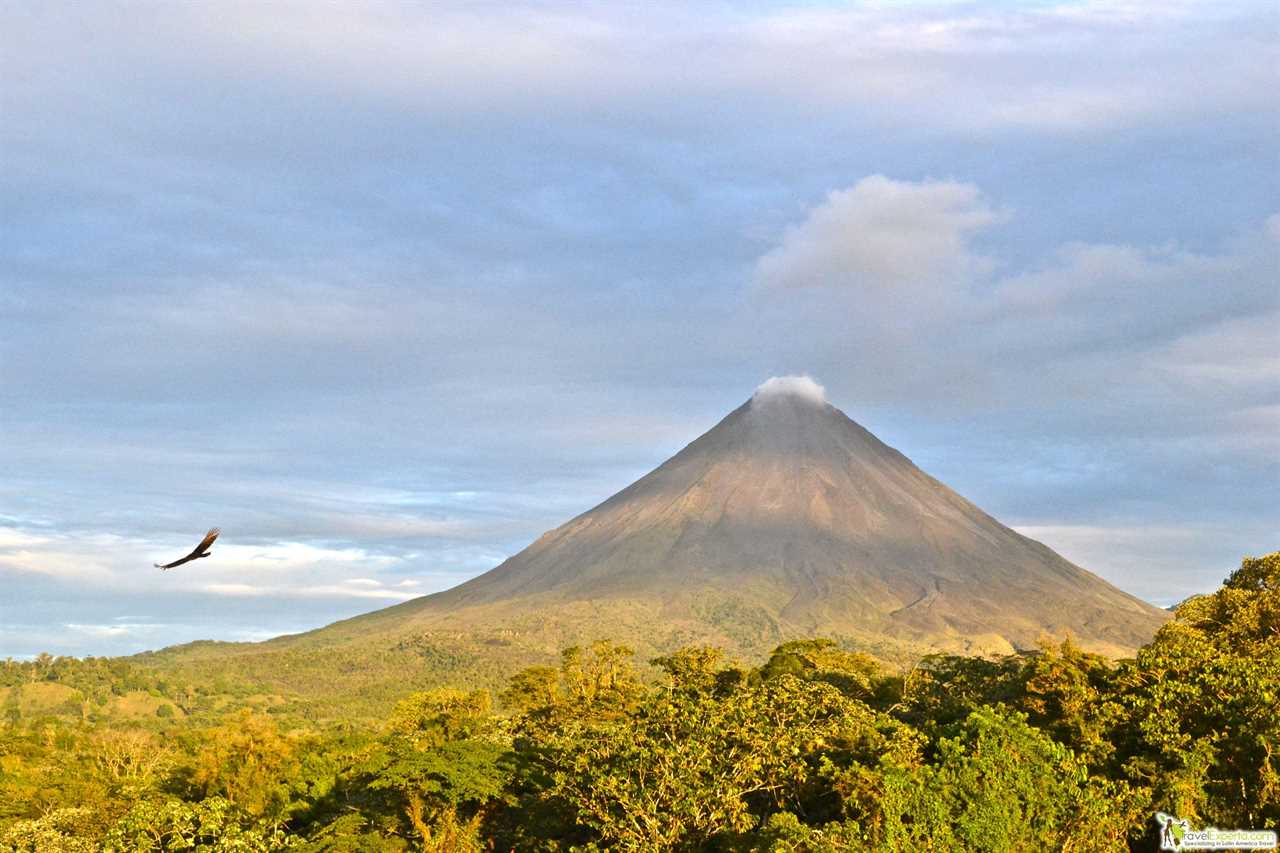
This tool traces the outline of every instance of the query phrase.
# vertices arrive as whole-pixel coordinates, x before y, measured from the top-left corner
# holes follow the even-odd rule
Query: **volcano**
[[[806,378],[781,378],[763,384],[748,401],[659,467],[602,503],[548,533],[492,570],[448,590],[308,632],[259,644],[197,644],[160,653],[161,659],[214,662],[212,673],[228,664],[291,691],[395,696],[409,684],[495,684],[524,664],[554,661],[560,649],[601,639],[621,641],[645,656],[692,644],[718,645],[738,657],[758,659],[789,638],[827,637],[901,667],[928,653],[1007,654],[1069,635],[1081,647],[1115,657],[1131,655],[1171,615],[1110,585],[1041,544],[1008,528],[926,473],[827,402],[820,386]]]
[[[1005,653],[1034,646],[1041,638],[1069,636],[1084,647],[1113,655],[1128,654],[1148,640],[1168,616],[1002,524],[919,468],[826,401],[820,386],[805,378],[771,379],[739,408],[658,468],[597,506],[545,535],[492,570],[450,590],[387,609],[385,616],[443,625],[522,623],[521,614],[585,619],[604,629],[612,621],[655,638],[711,640],[752,653],[795,636],[838,636],[860,646],[976,653]]]

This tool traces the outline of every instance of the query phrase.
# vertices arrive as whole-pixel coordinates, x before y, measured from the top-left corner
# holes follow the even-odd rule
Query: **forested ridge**
[[[1216,593],[1187,600],[1135,659],[1113,662],[1064,642],[1045,642],[1038,651],[994,659],[930,655],[903,672],[886,671],[874,659],[822,639],[786,642],[757,667],[735,663],[714,647],[688,647],[646,663],[609,640],[565,650],[558,665],[527,667],[498,691],[444,688],[407,693],[381,721],[320,715],[305,701],[234,679],[193,681],[138,660],[42,658],[0,666],[0,851],[258,851],[701,850],[718,851],[953,850],[994,851],[1155,849],[1155,811],[1222,828],[1276,828],[1280,821],[1280,556],[1279,552],[1245,560]]]

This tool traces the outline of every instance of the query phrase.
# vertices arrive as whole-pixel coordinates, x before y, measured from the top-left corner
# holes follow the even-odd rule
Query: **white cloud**
[[[759,259],[756,266],[756,283],[764,288],[827,287],[853,289],[870,298],[879,298],[882,291],[914,290],[947,282],[962,282],[991,270],[991,262],[974,252],[969,242],[973,234],[1001,220],[973,184],[945,181],[909,182],[873,175],[844,190],[831,191],[824,202],[811,209],[803,223],[788,228],[779,246]]]
[[[1278,367],[1271,339],[1280,302],[1280,258],[1271,217],[1263,227],[1247,230],[1215,252],[1195,252],[1178,245],[1143,246],[1068,242],[1017,272],[1000,275],[1001,262],[982,255],[975,246],[976,235],[1004,218],[972,183],[897,181],[875,174],[846,189],[830,193],[756,262],[757,327],[775,328],[779,348],[806,348],[815,354],[862,352],[862,374],[873,372],[892,385],[910,365],[925,363],[961,373],[969,364],[969,383],[998,391],[1003,377],[1019,380],[1031,365],[1076,372],[1078,382],[1089,382],[1088,371],[1112,365],[1131,371],[1140,364],[1190,382],[1272,383]],[[1127,352],[1128,362],[1114,361],[1114,352]],[[1102,364],[1084,364],[1105,354]]]
[[[271,597],[300,599],[319,598],[344,598],[401,601],[419,597],[421,593],[404,591],[385,587],[379,581],[373,581],[371,586],[367,584],[352,584],[348,579],[341,582],[327,584],[237,583],[217,583],[201,585],[200,590],[211,595],[239,597]]]
[[[204,584],[199,590],[212,595],[239,597],[271,597],[300,599],[311,598],[345,598],[391,600],[401,601],[419,597],[421,593],[403,591],[384,587],[380,584],[374,587],[359,585],[354,586],[344,583],[309,585],[227,583]]]
[[[141,635],[145,636],[154,635],[163,630],[173,626],[162,623],[130,623],[121,622],[110,624],[91,624],[69,623],[63,624],[65,629],[96,638],[112,638]]]
[[[1226,527],[1202,524],[1163,525],[1047,524],[1016,526],[1018,532],[1042,542],[1072,561],[1135,595],[1160,606],[1176,604],[1189,596],[1212,590],[1237,566],[1244,555],[1234,550],[1242,532],[1235,526]],[[1275,546],[1266,537],[1254,536],[1254,542],[1260,553]],[[1231,541],[1231,545],[1223,548],[1223,541]]]
[[[405,556],[375,553],[363,548],[333,548],[298,542],[283,542],[252,545],[227,542],[228,532],[214,545],[211,557],[160,574],[150,564],[157,557],[177,555],[191,548],[187,540],[160,542],[104,534],[31,532],[18,528],[0,527],[0,578],[7,573],[38,574],[120,594],[155,591],[159,587],[175,593],[191,592],[222,596],[334,597],[404,599],[416,594],[388,588],[388,582],[402,582],[402,578],[394,573],[383,579],[369,574],[397,569],[406,564]],[[347,576],[354,570],[362,572],[356,577]]]
[[[241,567],[256,573],[266,571],[275,574],[314,569],[317,565],[332,566],[355,564],[370,567],[384,567],[400,562],[397,556],[374,554],[362,548],[340,548],[322,547],[300,542],[281,542],[262,545],[244,545],[220,542],[214,545],[214,551],[223,565]],[[199,565],[200,570],[214,568],[203,561]],[[268,567],[252,565],[261,562],[270,563]]]
[[[1248,315],[1267,308],[1276,299],[1259,285],[1259,278],[1276,269],[1254,240],[1247,246],[1236,246],[1217,254],[1196,254],[1177,246],[1144,247],[1074,243],[1063,246],[1040,269],[999,281],[992,308],[1000,320],[1016,323],[1033,336],[1044,322],[1072,329],[1081,344],[1122,337],[1138,341],[1186,332],[1232,314]]]
[[[256,596],[269,594],[268,588],[242,583],[214,583],[201,585],[200,589],[205,592],[216,595],[237,596]]]
[[[127,541],[115,536],[100,534],[87,534],[77,537],[40,531],[33,532],[17,528],[0,528],[0,577],[7,573],[41,575],[62,580],[102,583],[114,576],[106,553]]]
[[[295,589],[282,590],[283,594],[311,597],[361,598],[396,601],[404,601],[419,597],[422,593],[408,592],[385,588],[372,589],[363,587],[353,588],[348,586],[336,584],[324,585],[306,586]]]
[[[73,18],[26,16],[11,22],[8,77],[25,81],[12,95],[33,101],[59,91],[75,78],[42,70],[39,58],[75,43],[86,72],[102,78],[154,64],[167,70],[196,68],[202,75],[282,81],[346,101],[398,102],[405,111],[467,115],[526,112],[530,105],[573,113],[608,102],[610,114],[649,110],[671,121],[670,99],[653,94],[677,92],[698,103],[749,96],[764,109],[783,105],[859,114],[894,123],[920,123],[974,131],[1013,128],[1058,132],[1096,131],[1192,114],[1266,110],[1277,79],[1267,45],[1253,34],[1271,28],[1274,12],[1267,3],[1191,4],[1060,3],[1047,6],[987,3],[793,5],[756,12],[654,2],[632,9],[622,4],[506,4],[501,15],[480,13],[467,4],[416,6],[367,2],[327,4],[321,16],[305,5],[281,4],[180,5],[154,10],[145,39],[113,18],[80,14]],[[100,31],[100,39],[85,43],[82,31]]]
[[[770,378],[757,387],[752,399],[764,402],[784,397],[798,398],[813,404],[823,404],[827,401],[825,388],[807,375],[799,376],[778,376]]]
[[[23,648],[49,652],[58,655],[100,655],[132,654],[144,649],[210,638],[209,624],[142,622],[122,625],[85,622],[64,622],[31,624],[6,620],[0,627],[0,649]],[[221,625],[217,631],[218,639],[226,641],[263,641],[287,632],[280,627],[270,629],[248,626]],[[15,655],[19,659],[30,659],[36,656],[34,651]],[[302,630],[300,626],[287,626],[292,631]]]
[[[1150,368],[1168,372],[1187,384],[1203,388],[1207,386],[1229,387],[1255,391],[1260,394],[1280,386],[1280,352],[1276,345],[1276,331],[1280,326],[1280,311],[1269,311],[1257,315],[1236,318],[1195,330],[1153,350],[1147,360]]]
[[[0,527],[0,551],[11,549],[23,548],[47,544],[51,539],[46,535],[34,534],[9,527]]]

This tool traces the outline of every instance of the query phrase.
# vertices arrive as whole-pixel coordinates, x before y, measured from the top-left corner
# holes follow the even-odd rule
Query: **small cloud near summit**
[[[799,376],[783,376],[771,377],[760,385],[753,394],[753,400],[765,401],[777,399],[788,396],[798,398],[817,405],[826,404],[826,389],[806,374]]]

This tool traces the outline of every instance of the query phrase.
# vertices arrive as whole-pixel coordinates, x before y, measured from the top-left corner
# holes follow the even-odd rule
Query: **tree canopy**
[[[728,660],[720,649],[698,646],[672,650],[643,666],[627,647],[606,641],[565,649],[558,664],[519,670],[499,692],[445,687],[406,693],[379,724],[318,718],[286,698],[177,679],[127,661],[43,657],[0,667],[0,851],[396,851],[419,850],[994,851],[1151,849],[1156,811],[1223,828],[1276,828],[1280,815],[1280,553],[1245,560],[1216,593],[1189,599],[1134,659],[1114,662],[1079,649],[1069,638],[1001,659],[929,656],[903,671],[889,671],[867,656],[823,637],[785,642],[756,667]]]

